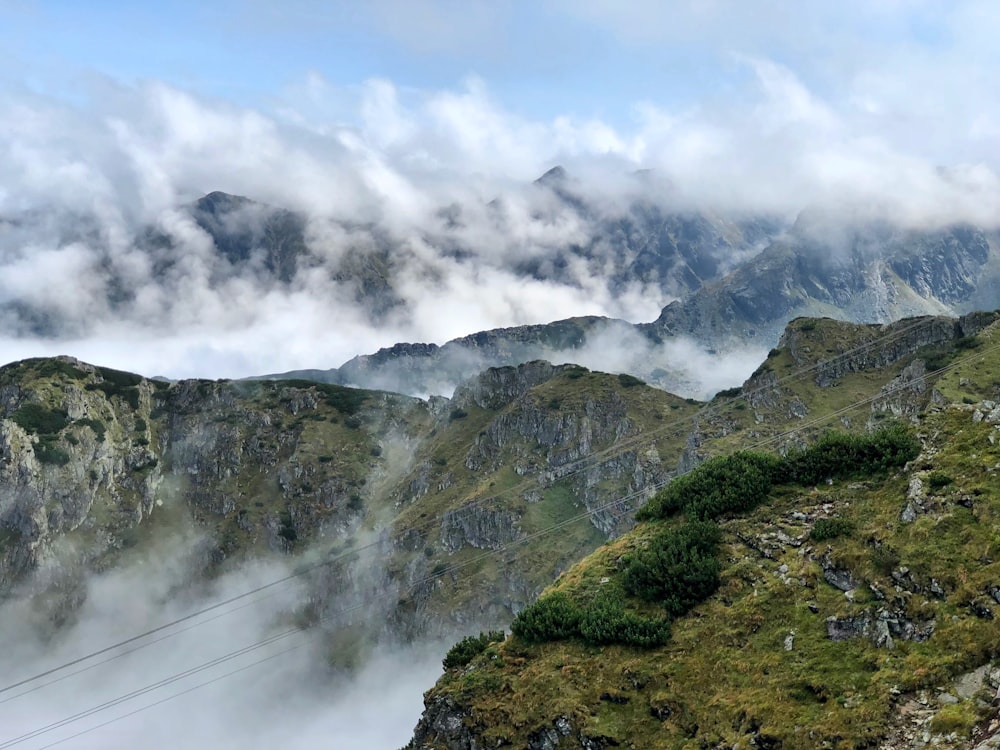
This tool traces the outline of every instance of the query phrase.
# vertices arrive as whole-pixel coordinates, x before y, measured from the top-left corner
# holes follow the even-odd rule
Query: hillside
[[[626,378],[540,362],[489,371],[463,385],[452,399],[420,400],[394,394],[300,381],[255,382],[199,381],[162,382],[65,358],[21,361],[0,369],[0,585],[4,596],[34,596],[54,623],[67,621],[86,596],[88,576],[126,564],[155,539],[189,528],[200,540],[186,554],[193,581],[214,576],[254,558],[280,556],[305,565],[320,619],[332,628],[352,602],[365,607],[347,618],[347,625],[368,624],[366,638],[418,638],[471,622],[504,622],[558,572],[603,541],[630,527],[633,508],[669,475],[684,444],[684,433],[657,431],[666,414],[678,418],[693,414],[699,406]],[[556,542],[532,535],[556,521],[568,524]],[[497,556],[510,545],[520,549],[516,570]],[[460,575],[463,588],[442,587],[440,578]],[[628,492],[637,498],[632,505],[610,503]]]
[[[825,319],[798,319],[745,385],[704,403],[678,398],[629,377],[540,362],[488,370],[462,384],[451,399],[422,399],[306,381],[158,381],[65,358],[27,360],[0,368],[0,579],[4,598],[32,602],[40,629],[69,627],[100,575],[140,564],[151,547],[175,536],[190,540],[173,554],[192,590],[254,560],[282,559],[302,582],[304,595],[290,615],[300,627],[316,626],[326,635],[325,659],[335,665],[357,665],[377,642],[414,641],[504,627],[562,573],[560,588],[603,578],[609,551],[634,548],[653,525],[635,525],[635,510],[672,476],[731,451],[749,448],[782,452],[803,447],[833,424],[859,433],[897,418],[931,420],[994,397],[991,360],[996,313],[917,318],[885,326],[862,326]],[[529,665],[552,668],[545,658],[583,659],[617,653],[639,666],[652,652],[579,647],[570,642],[527,648],[508,640],[504,669],[515,696],[534,695]],[[477,714],[475,682],[450,672],[429,701],[446,690],[450,716],[481,716],[484,733],[500,726],[533,732],[560,717],[543,715],[544,700],[510,725],[505,702]],[[795,501],[797,489],[784,487],[753,515],[721,521],[728,558],[768,566],[751,534],[736,531]],[[791,516],[770,542],[802,535],[818,516],[833,513],[842,483],[802,491],[805,517]],[[625,704],[567,690],[567,716],[581,717],[593,697],[610,712]],[[917,529],[938,513],[929,495],[907,511]],[[680,619],[663,654],[680,664],[677,646],[687,619]],[[779,554],[791,570],[812,563],[789,546]],[[808,599],[826,607],[842,595],[821,596],[818,584]],[[435,747],[452,741],[424,731],[421,741]],[[868,536],[850,536],[862,545],[844,560],[861,559]],[[847,604],[822,616],[859,617]],[[723,572],[726,592],[733,587],[733,562]],[[571,566],[599,547],[602,551],[570,573]],[[865,480],[876,494],[890,492],[874,480]],[[721,605],[712,597],[693,612]],[[864,565],[850,574],[866,581]]]
[[[1000,740],[994,697],[1000,685],[1000,634],[994,618],[1000,600],[997,534],[1000,506],[994,475],[1000,466],[998,385],[1000,330],[990,314],[947,331],[944,320],[902,321],[887,342],[884,329],[802,319],[792,322],[773,354],[741,391],[700,426],[691,473],[656,496],[634,530],[605,545],[566,572],[514,621],[516,636],[468,647],[425,698],[426,710],[410,747],[417,749],[511,746],[533,748],[827,748],[995,747]],[[676,542],[697,519],[716,519],[719,537],[673,560],[686,560],[673,574],[654,578],[657,595],[636,584],[636,566],[651,565],[651,551]],[[912,442],[912,453],[853,452],[862,438],[810,446],[828,427],[866,431],[885,425]],[[720,458],[748,448],[758,452],[754,471]],[[838,465],[833,459],[846,444],[856,456]],[[778,424],[789,411],[798,415],[798,429]],[[781,382],[783,373],[795,368],[810,375]],[[751,481],[761,469],[775,478],[758,485]],[[707,504],[709,497],[730,497],[730,505]]]

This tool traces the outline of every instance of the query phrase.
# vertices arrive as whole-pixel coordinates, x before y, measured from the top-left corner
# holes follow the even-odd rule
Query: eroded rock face
[[[470,506],[445,513],[441,523],[441,539],[445,549],[451,552],[455,551],[467,545],[475,548],[499,550],[523,536],[518,526],[519,516],[511,511]]]
[[[205,539],[198,558],[203,572],[255,555],[298,553],[319,539],[331,546],[362,535],[373,519],[391,520],[399,511],[428,502],[435,515],[414,513],[407,522],[380,531],[378,571],[338,567],[339,576],[314,576],[314,600],[359,595],[364,586],[372,598],[400,590],[399,611],[387,610],[382,618],[394,631],[414,638],[431,631],[440,634],[474,621],[500,625],[535,595],[553,573],[601,541],[629,527],[637,503],[608,503],[626,492],[637,498],[669,473],[654,448],[616,451],[578,472],[581,461],[635,433],[626,400],[616,388],[594,388],[592,395],[562,405],[533,391],[575,369],[538,362],[486,372],[464,386],[455,399],[418,399],[293,381],[246,383],[198,381],[160,383],[67,360],[55,365],[42,360],[0,370],[0,591],[7,591],[44,567],[52,573],[34,579],[54,585],[59,573],[109,567],[142,525],[169,525],[177,515],[193,523]],[[544,573],[503,566],[461,601],[451,601],[436,573],[451,566],[450,556],[465,547],[498,552],[526,537],[522,519],[528,505],[545,501],[547,489],[561,480],[559,513],[582,516],[593,509],[592,526],[601,533],[582,536],[579,550],[564,548],[545,563]],[[484,503],[494,473],[504,470],[524,478],[525,490]],[[26,403],[60,415],[51,429],[25,428],[14,417]],[[476,430],[466,430],[466,410],[475,411]],[[69,549],[57,561],[54,549]]]
[[[449,750],[484,750],[484,746],[479,743],[473,730],[466,726],[466,717],[464,709],[460,708],[450,696],[440,696],[425,705],[425,711],[421,718],[410,743],[406,746],[406,750],[425,750],[445,748]]]

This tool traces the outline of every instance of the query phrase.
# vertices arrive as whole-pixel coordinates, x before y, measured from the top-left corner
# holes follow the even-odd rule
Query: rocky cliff
[[[253,556],[334,555],[340,562],[311,577],[317,599],[336,611],[348,594],[380,605],[366,608],[372,620],[387,618],[396,637],[451,631],[459,622],[503,622],[557,572],[603,540],[628,528],[635,503],[610,503],[624,494],[644,497],[669,474],[675,435],[654,437],[639,449],[617,443],[648,433],[663,415],[693,411],[694,406],[655,389],[577,367],[557,367],[541,362],[486,372],[461,387],[453,400],[427,400],[308,382],[157,381],[64,358],[18,362],[0,370],[0,543],[0,583],[5,593],[43,594],[56,619],[68,617],[86,594],[86,574],[107,569],[144,540],[179,526],[194,528],[202,537],[196,556],[201,576],[212,576]],[[481,549],[501,553],[512,546],[534,557],[531,565],[504,566],[476,555]],[[532,540],[533,535],[554,521],[568,522],[557,544]],[[442,587],[443,570],[456,579],[478,575],[476,586]]]
[[[743,387],[722,395],[699,413],[697,435],[685,448],[701,461],[739,448],[783,452],[807,444],[829,426],[866,431],[900,416],[919,446],[905,466],[819,482],[779,484],[757,507],[720,516],[719,584],[715,592],[675,619],[665,643],[643,647],[614,641],[637,631],[582,631],[584,636],[558,634],[540,642],[522,634],[488,644],[449,669],[425,698],[426,710],[409,748],[460,750],[504,746],[536,748],[685,747],[738,748],[989,748],[1000,744],[1000,721],[995,700],[1000,684],[1000,644],[995,623],[998,595],[994,525],[1000,506],[993,479],[1000,460],[1000,409],[993,375],[1000,364],[1000,331],[995,314],[958,319],[920,319],[886,327],[861,327],[828,320],[796,320],[783,335],[782,344]],[[633,560],[685,519],[645,520],[560,576],[547,592],[610,618],[609,598]],[[626,597],[621,604],[640,617],[663,617],[663,605]]]

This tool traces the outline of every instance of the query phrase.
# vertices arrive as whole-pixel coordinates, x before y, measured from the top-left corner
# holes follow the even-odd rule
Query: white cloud
[[[318,746],[396,748],[408,741],[422,708],[421,693],[440,675],[444,644],[435,642],[407,648],[384,644],[353,673],[331,669],[332,662],[350,663],[348,655],[332,653],[321,628],[291,635],[203,669],[210,662],[289,630],[290,614],[308,598],[301,578],[192,619],[124,648],[0,695],[0,719],[4,742],[31,733],[190,670],[199,671],[117,705],[48,730],[19,744],[29,750],[84,732],[65,746],[78,748],[141,747],[148,748],[277,746],[304,750]],[[182,535],[158,540],[131,554],[112,572],[85,580],[86,598],[72,622],[55,634],[26,599],[10,598],[0,608],[0,669],[5,684],[40,672],[289,575],[288,567],[275,561],[246,564],[238,571],[206,583],[192,584],[190,563],[198,558],[198,538]]]
[[[732,94],[668,108],[652,99],[636,104],[626,125],[574,114],[535,119],[504,105],[481,77],[469,76],[455,89],[417,91],[380,77],[351,90],[332,85],[316,72],[308,73],[266,112],[209,99],[152,80],[132,87],[105,80],[76,105],[21,93],[0,97],[0,216],[36,206],[44,212],[41,234],[0,227],[0,292],[6,300],[43,303],[63,319],[65,337],[57,342],[25,338],[9,327],[0,354],[8,360],[39,353],[71,353],[147,374],[232,376],[305,367],[329,367],[400,340],[438,342],[482,329],[592,313],[648,321],[671,298],[668,290],[640,284],[616,290],[606,280],[615,270],[611,256],[577,259],[566,248],[589,243],[593,224],[530,182],[555,163],[567,165],[576,190],[602,218],[613,218],[636,194],[677,207],[776,212],[790,217],[808,204],[874,208],[904,222],[930,224],[959,220],[994,223],[1000,192],[995,152],[1000,109],[984,92],[992,74],[955,51],[961,39],[981,48],[987,40],[963,24],[984,21],[982,5],[947,15],[947,39],[933,60],[917,64],[912,46],[897,44],[881,59],[869,38],[832,78],[817,85],[808,65],[795,67],[795,45],[785,39],[790,63],[782,64],[757,49],[779,31],[765,28],[776,11],[764,9],[754,18],[730,3],[689,3],[669,10],[681,20],[667,32],[647,22],[649,34],[680,34],[706,18],[725,19],[725,29],[698,30],[690,41],[723,50],[742,86]],[[252,268],[235,277],[226,272],[208,238],[177,206],[211,190],[222,190],[307,212],[310,262],[288,286],[274,285]],[[391,274],[402,306],[374,321],[357,308],[352,282],[331,275],[346,257],[368,266],[373,280]],[[569,14],[608,21],[620,35],[643,19],[663,20],[661,4],[634,4],[622,13],[594,1]],[[175,238],[171,258],[134,247],[135,232],[150,223]],[[952,85],[941,105],[905,93],[915,80],[940,93],[955,70],[967,72],[972,90]],[[103,301],[113,267],[132,298],[112,309]],[[903,10],[886,6],[873,12],[883,31]],[[83,237],[66,233],[79,215],[95,217]],[[807,29],[826,16],[795,9]],[[558,274],[546,280],[525,277],[525,267]],[[644,167],[655,171],[641,184],[627,175]],[[448,207],[456,219],[448,225],[439,210]],[[837,51],[823,41],[823,55]]]

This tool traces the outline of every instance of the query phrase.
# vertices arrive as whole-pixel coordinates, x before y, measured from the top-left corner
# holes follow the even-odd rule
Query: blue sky
[[[425,120],[433,101],[474,93],[508,132],[520,126],[562,131],[562,141],[549,132],[549,151],[509,160],[518,179],[555,159],[612,154],[652,168],[677,156],[652,144],[651,121],[663,132],[681,122],[701,126],[684,137],[700,143],[720,129],[737,131],[731,141],[743,150],[769,147],[743,136],[777,111],[786,110],[807,130],[817,124],[810,116],[824,110],[842,138],[881,141],[897,152],[945,166],[986,163],[995,168],[1000,144],[1000,106],[993,103],[1000,78],[1000,52],[993,33],[1000,25],[1000,6],[990,0],[847,0],[837,3],[784,0],[493,0],[370,0],[363,2],[232,0],[133,3],[120,0],[0,0],[0,96],[37,95],[74,105],[94,118],[108,115],[107,109],[162,83],[212,106],[243,107],[280,123],[322,129],[356,127],[365,137],[372,132],[370,97],[372,85],[390,84],[392,105],[403,120]],[[456,134],[424,121],[420,148],[435,139],[456,143]],[[496,170],[498,164],[479,164],[471,154],[475,170]],[[795,136],[779,140],[796,146]]]
[[[740,96],[750,76],[740,57],[763,57],[788,67],[813,91],[835,99],[846,95],[866,73],[900,69],[908,58],[951,67],[961,60],[981,70],[998,61],[986,45],[974,44],[977,23],[997,19],[989,3],[897,1],[818,3],[699,0],[608,2],[602,0],[459,2],[452,0],[373,0],[369,2],[222,0],[207,2],[132,3],[113,0],[9,0],[0,3],[0,48],[7,63],[7,85],[21,84],[67,95],[95,72],[125,83],[157,79],[201,95],[217,97],[266,110],[309,75],[319,75],[335,87],[352,88],[372,78],[389,79],[402,90],[429,91],[458,87],[468,75],[480,76],[508,110],[526,117],[548,119],[561,115],[600,119],[618,127],[630,124],[632,108],[641,101],[675,109]]]
[[[157,79],[202,94],[264,108],[310,74],[319,74],[335,86],[350,88],[372,78],[387,78],[405,90],[433,90],[454,87],[470,74],[482,77],[511,110],[527,116],[548,118],[566,114],[625,122],[632,103],[646,99],[677,104],[724,87],[733,67],[718,51],[698,44],[661,44],[622,38],[598,20],[575,15],[556,3],[507,2],[487,3],[315,3],[296,1],[275,4],[228,0],[205,4],[181,0],[169,3],[85,2],[6,2],[0,40],[17,73],[7,77],[48,92],[64,92],[95,72],[123,82]]]

